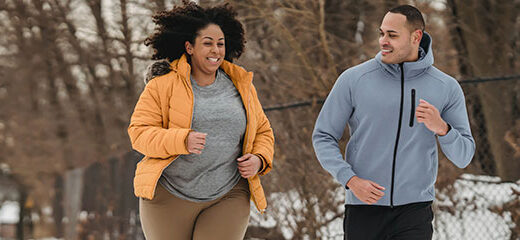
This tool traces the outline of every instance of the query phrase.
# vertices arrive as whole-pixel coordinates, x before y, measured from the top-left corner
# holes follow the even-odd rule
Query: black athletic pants
[[[431,240],[433,232],[432,222],[433,218],[433,212],[431,206],[432,202],[422,202],[392,207],[387,206],[359,205],[346,205],[344,223],[345,240]]]

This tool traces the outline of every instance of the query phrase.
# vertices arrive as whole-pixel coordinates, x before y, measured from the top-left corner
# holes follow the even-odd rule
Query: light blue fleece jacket
[[[421,58],[414,62],[406,62],[402,64],[403,72],[399,64],[386,64],[381,61],[381,51],[375,58],[344,71],[336,81],[323,106],[316,122],[312,138],[316,155],[322,166],[344,186],[354,176],[373,181],[384,187],[384,196],[374,205],[393,206],[434,200],[434,185],[437,175],[438,164],[437,139],[444,154],[459,168],[465,168],[470,162],[475,152],[475,143],[470,129],[463,91],[456,80],[432,66],[434,60],[431,45],[431,37],[425,32],[420,45]],[[424,99],[438,109],[442,118],[452,127],[446,135],[438,136],[427,128],[423,123],[418,123],[414,113],[415,107],[419,105],[419,99]],[[344,159],[340,151],[339,141],[347,125],[349,126],[350,138],[347,145]],[[346,204],[365,205],[347,187],[346,194]]]

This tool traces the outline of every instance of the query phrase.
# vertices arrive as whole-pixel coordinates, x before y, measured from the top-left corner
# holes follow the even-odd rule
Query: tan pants
[[[168,192],[158,183],[154,199],[150,200],[140,199],[139,202],[141,223],[145,236],[147,240],[239,240],[243,240],[249,220],[250,202],[250,194],[247,180],[241,178],[238,184],[224,196],[212,201],[199,203],[181,199]]]

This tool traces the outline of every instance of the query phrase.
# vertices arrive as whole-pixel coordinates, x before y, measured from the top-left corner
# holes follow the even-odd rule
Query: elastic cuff
[[[258,154],[253,154],[256,155],[261,160],[261,164],[262,164],[260,168],[260,169],[257,174],[262,174],[265,170],[267,168],[268,164],[264,157],[262,155]]]
[[[356,175],[350,168],[345,168],[341,170],[338,173],[337,179],[339,183],[347,189],[349,188],[346,185],[346,184],[352,177]]]
[[[439,142],[439,143],[444,144],[448,144],[456,140],[457,136],[457,131],[455,129],[451,128],[447,133],[447,134],[443,136],[439,136],[437,135]]]
[[[175,133],[171,142],[170,149],[168,149],[169,154],[172,155],[185,154],[189,154],[189,152],[187,149],[187,137],[189,133],[190,132],[194,130],[188,129],[173,129],[171,130]]]

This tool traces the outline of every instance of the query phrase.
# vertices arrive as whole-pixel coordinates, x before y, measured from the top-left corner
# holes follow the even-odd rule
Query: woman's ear
[[[191,43],[188,41],[185,42],[185,46],[186,52],[189,54],[187,55],[192,55],[193,51],[193,47]]]

